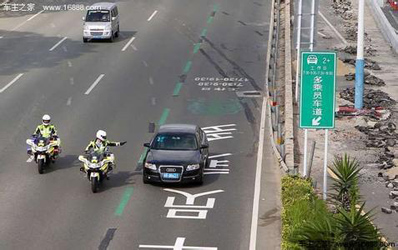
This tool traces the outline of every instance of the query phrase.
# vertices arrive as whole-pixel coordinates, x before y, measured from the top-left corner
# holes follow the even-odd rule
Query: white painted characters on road
[[[209,156],[210,162],[209,167],[205,168],[204,171],[204,175],[226,174],[229,174],[230,170],[228,169],[229,165],[229,160],[223,160],[225,156],[230,156],[233,154],[229,153],[224,153],[226,154],[222,154]],[[214,158],[219,158],[217,159]]]
[[[199,197],[220,193],[224,192],[224,190],[217,190],[201,193],[195,194],[193,195],[189,193],[177,190],[171,189],[164,189],[164,191],[180,194],[186,197],[186,200],[185,204],[179,205],[174,204],[176,197],[169,196],[167,199],[164,207],[169,209],[166,217],[174,219],[206,219],[208,210],[213,208],[216,200],[215,198],[207,198],[206,205],[195,205],[195,199]]]
[[[163,249],[182,250],[216,250],[219,248],[215,247],[209,247],[189,246],[185,246],[185,238],[183,237],[178,237],[176,240],[174,245],[139,245],[139,248],[142,249]]]
[[[217,140],[228,139],[233,138],[232,133],[232,131],[236,131],[236,124],[228,124],[224,125],[219,125],[207,127],[202,128],[204,132],[205,132],[208,138],[208,141],[213,141]]]

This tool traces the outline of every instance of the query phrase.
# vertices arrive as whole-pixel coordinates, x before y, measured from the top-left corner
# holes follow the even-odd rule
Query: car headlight
[[[149,163],[145,163],[144,167],[145,165],[145,168],[150,168],[148,169],[155,170],[156,172],[157,169],[155,164]]]
[[[191,164],[193,165],[188,165],[186,169],[188,171],[196,170],[199,169],[200,165],[198,164]]]

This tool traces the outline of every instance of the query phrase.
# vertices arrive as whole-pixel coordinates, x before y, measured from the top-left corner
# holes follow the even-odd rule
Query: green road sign
[[[315,52],[305,51],[301,53],[301,84],[300,107],[300,128],[317,129],[327,129],[334,128],[335,95],[336,75],[336,52]]]

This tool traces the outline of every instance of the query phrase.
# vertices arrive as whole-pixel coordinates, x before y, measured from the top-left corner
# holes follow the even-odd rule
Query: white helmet
[[[42,118],[43,125],[49,125],[51,120],[51,117],[47,114],[45,114]]]
[[[102,141],[106,140],[107,134],[106,132],[102,130],[98,130],[96,134],[96,138]]]

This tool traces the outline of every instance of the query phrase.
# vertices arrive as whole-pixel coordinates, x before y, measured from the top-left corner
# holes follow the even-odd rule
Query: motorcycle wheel
[[[42,159],[38,161],[38,170],[39,174],[43,174],[44,170],[44,167],[45,163],[43,159]]]
[[[91,178],[91,188],[93,193],[96,193],[98,189],[98,182],[97,178],[93,178],[92,180]]]

